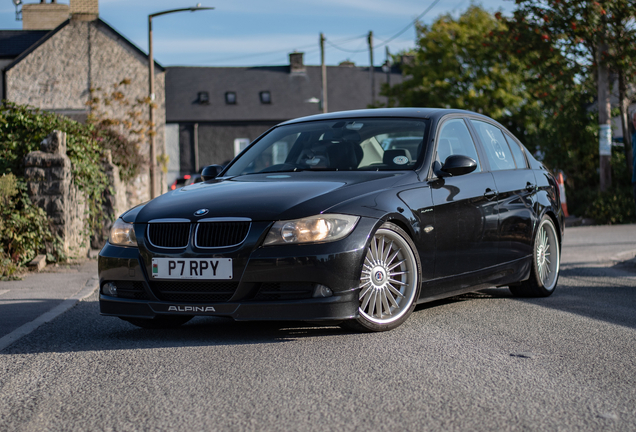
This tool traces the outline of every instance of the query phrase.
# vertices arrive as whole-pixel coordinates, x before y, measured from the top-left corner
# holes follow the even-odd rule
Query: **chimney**
[[[70,0],[70,11],[72,19],[76,20],[85,21],[92,21],[98,19],[99,13],[98,0]]]
[[[69,18],[69,5],[65,4],[58,4],[56,0],[52,0],[50,3],[46,3],[45,0],[41,0],[40,4],[23,4],[22,9],[22,26],[23,30],[52,30]]]
[[[300,52],[293,52],[289,54],[290,64],[290,73],[295,74],[305,74],[306,70],[303,60],[304,53]]]

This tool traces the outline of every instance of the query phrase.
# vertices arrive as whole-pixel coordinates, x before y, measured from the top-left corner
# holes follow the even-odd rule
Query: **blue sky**
[[[155,59],[165,66],[187,65],[192,66],[224,66],[283,65],[288,63],[288,53],[294,50],[305,52],[305,64],[320,64],[319,33],[323,32],[327,40],[325,61],[331,66],[347,59],[361,66],[369,65],[369,54],[367,46],[367,33],[373,31],[376,46],[395,35],[429,7],[433,0],[193,0],[99,0],[100,17],[147,53],[147,15],[164,10],[193,6],[200,2],[201,6],[216,7],[213,11],[186,12],[157,17],[153,21]],[[428,23],[445,12],[457,15],[470,5],[470,0],[440,0],[421,20]],[[11,0],[0,0],[0,29],[21,29],[22,23],[15,20],[15,8]],[[393,54],[414,46],[415,32],[412,27],[387,44]],[[478,3],[492,12],[499,10],[509,14],[515,6],[512,0],[484,0]],[[385,58],[385,47],[374,48],[374,65],[380,66]],[[39,3],[39,0],[22,0],[26,3]],[[58,0],[60,4],[70,0]]]

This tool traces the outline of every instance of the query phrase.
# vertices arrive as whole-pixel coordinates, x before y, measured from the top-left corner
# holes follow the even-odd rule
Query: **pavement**
[[[10,345],[23,336],[31,332],[43,324],[52,320],[77,304],[78,301],[91,295],[98,287],[97,259],[86,259],[76,263],[63,265],[48,264],[40,273],[27,273],[22,280],[14,281],[0,281],[0,351]]]
[[[40,273],[28,273],[22,281],[0,281],[0,351],[45,323],[51,321],[95,292],[98,288],[97,259],[88,259],[74,264],[62,265],[48,265]],[[561,263],[562,271],[574,267],[603,267],[614,266],[630,271],[636,271],[636,225],[631,225],[567,227],[565,232]]]

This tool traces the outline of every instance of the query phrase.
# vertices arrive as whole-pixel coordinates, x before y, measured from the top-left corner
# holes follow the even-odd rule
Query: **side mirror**
[[[461,155],[451,155],[445,160],[444,164],[440,170],[442,175],[449,176],[458,176],[470,173],[474,171],[477,167],[477,164],[475,160],[467,156]]]
[[[204,167],[201,172],[201,177],[203,181],[211,180],[215,178],[223,171],[223,167],[219,165],[211,165]]]

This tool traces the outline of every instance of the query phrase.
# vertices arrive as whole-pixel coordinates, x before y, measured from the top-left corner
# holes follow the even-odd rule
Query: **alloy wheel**
[[[402,236],[392,230],[380,228],[376,233],[367,252],[360,279],[361,288],[359,298],[360,302],[359,313],[368,320],[377,324],[387,324],[397,320],[409,311],[417,290],[418,276],[416,259],[410,246]]]
[[[535,245],[535,257],[537,274],[540,281],[545,289],[550,290],[554,289],[558,275],[560,260],[557,237],[553,224],[546,221],[539,228]]]

